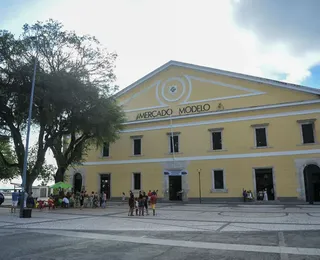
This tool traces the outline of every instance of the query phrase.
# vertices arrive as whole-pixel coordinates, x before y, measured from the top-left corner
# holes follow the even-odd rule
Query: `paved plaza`
[[[126,204],[113,203],[105,209],[59,209],[54,211],[42,210],[33,210],[31,219],[20,219],[17,214],[10,214],[9,208],[0,208],[0,259],[33,260],[44,259],[115,259],[152,259],[157,260],[170,259],[174,260],[219,259],[248,260],[273,259],[286,260],[307,259],[320,260],[320,205],[294,205],[210,204],[203,205],[159,204],[156,216],[128,217],[128,210]]]

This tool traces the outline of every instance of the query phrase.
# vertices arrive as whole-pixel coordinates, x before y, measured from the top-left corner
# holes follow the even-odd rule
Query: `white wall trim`
[[[311,100],[296,102],[267,105],[253,107],[239,108],[227,110],[219,111],[206,112],[204,113],[187,115],[177,116],[171,116],[172,120],[175,120],[188,118],[192,118],[208,116],[224,114],[235,113],[253,111],[257,111],[261,110],[278,108],[289,107],[304,105],[320,104],[318,103],[320,103],[320,99],[318,100]],[[163,117],[161,118],[160,118],[144,120],[130,121],[123,124],[125,125],[144,124],[154,122],[167,121],[171,119],[168,117]]]
[[[134,94],[127,99],[119,103],[119,105],[123,105],[122,106],[126,104],[133,99],[137,97],[141,94],[145,92],[154,87],[158,87],[158,85],[159,85],[161,81],[159,80],[155,82],[148,87]]]
[[[212,68],[193,64],[185,63],[177,61],[172,60],[154,70],[146,75],[127,87],[118,92],[115,96],[118,97],[126,93],[137,86],[141,84],[147,80],[171,66],[175,66],[203,72],[211,73],[219,75],[227,76],[235,78],[247,80],[253,82],[261,83],[270,85],[276,87],[294,90],[296,91],[313,94],[320,95],[320,90],[318,89],[288,83],[269,79],[253,76],[238,73],[227,71]]]
[[[313,109],[311,110],[307,110],[297,111],[278,113],[261,115],[251,116],[240,117],[221,119],[196,122],[190,122],[186,123],[174,124],[170,125],[170,122],[168,122],[168,125],[153,126],[147,127],[135,128],[123,130],[122,129],[121,133],[127,133],[138,132],[156,130],[164,129],[177,128],[192,126],[208,125],[213,124],[223,123],[236,122],[253,120],[266,119],[271,118],[284,117],[300,115],[305,115],[317,113],[320,113],[320,109]]]
[[[178,161],[196,161],[207,160],[230,159],[253,158],[265,157],[284,156],[301,155],[305,155],[316,154],[320,153],[320,149],[312,149],[308,150],[296,150],[288,151],[266,152],[261,152],[251,153],[237,154],[215,155],[203,156],[181,157],[176,157],[175,160]],[[167,158],[162,158],[140,159],[122,160],[108,161],[86,162],[82,164],[88,166],[93,165],[109,165],[126,164],[149,163],[160,163],[165,162],[172,161],[171,157]]]
[[[128,110],[124,110],[125,113],[135,112],[140,111],[144,111],[158,109],[169,107],[168,105],[158,105],[160,106],[156,106],[141,108]]]
[[[206,102],[222,100],[231,99],[241,98],[246,97],[255,96],[259,95],[266,94],[265,92],[260,92],[258,93],[254,93],[238,95],[222,97],[208,99],[192,101],[188,101],[180,104],[179,106],[185,105],[198,103],[202,103]]]
[[[195,80],[203,82],[205,82],[220,86],[234,89],[239,90],[240,90],[252,93],[258,93],[259,91],[252,89],[245,88],[240,86],[229,84],[222,82],[212,80],[198,77],[194,76],[190,76],[188,75],[189,78]]]

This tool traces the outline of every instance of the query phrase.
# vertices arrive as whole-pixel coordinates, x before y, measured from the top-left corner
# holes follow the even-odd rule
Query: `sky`
[[[197,0],[93,0],[89,1],[79,0],[0,0],[0,29],[6,29],[19,36],[23,24],[27,23],[31,24],[37,21],[44,21],[50,18],[62,22],[67,30],[73,30],[80,34],[88,34],[96,36],[109,51],[114,51],[119,55],[116,64],[117,85],[122,89],[170,60],[174,60],[263,77],[319,88],[320,84],[320,20],[317,13],[320,8],[320,0]],[[52,155],[48,155],[48,162],[54,162]]]

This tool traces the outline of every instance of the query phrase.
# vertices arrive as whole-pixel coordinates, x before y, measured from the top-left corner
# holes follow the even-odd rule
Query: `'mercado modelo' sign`
[[[169,116],[173,114],[173,110],[170,108],[166,109],[158,110],[153,110],[142,112],[137,114],[136,119],[136,120],[149,119],[153,118],[164,117]],[[181,115],[185,115],[189,114],[205,112],[210,111],[210,104],[204,104],[202,105],[194,105],[183,107],[178,109],[178,114]]]

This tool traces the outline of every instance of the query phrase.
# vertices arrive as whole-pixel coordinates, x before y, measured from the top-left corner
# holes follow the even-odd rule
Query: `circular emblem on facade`
[[[178,101],[184,97],[188,91],[189,86],[188,85],[187,87],[185,82],[182,78],[178,77],[173,77],[168,79],[163,82],[162,83],[160,88],[161,98],[167,102],[174,102]]]

